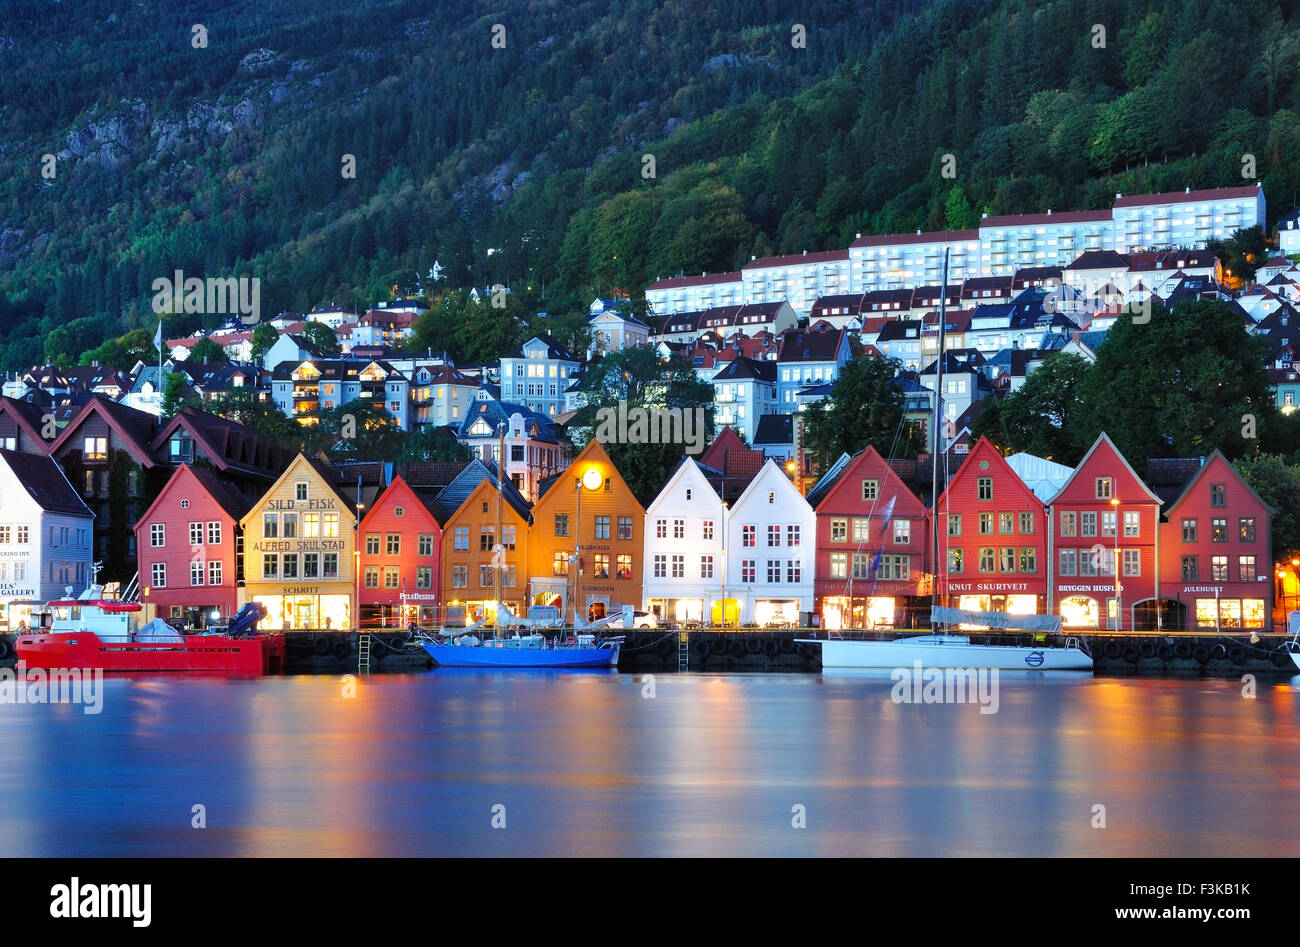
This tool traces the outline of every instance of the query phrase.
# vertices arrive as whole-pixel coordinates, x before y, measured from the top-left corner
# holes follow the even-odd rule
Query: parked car
[[[659,627],[658,621],[654,613],[645,611],[633,610],[631,628],[655,628]],[[624,629],[623,616],[619,614],[612,618],[605,627],[613,629]]]

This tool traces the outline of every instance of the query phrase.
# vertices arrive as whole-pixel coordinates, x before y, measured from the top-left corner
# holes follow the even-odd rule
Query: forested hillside
[[[937,0],[813,0],[792,4],[746,0],[708,6],[645,1],[504,3],[311,0],[57,4],[22,0],[6,5],[0,52],[0,368],[13,369],[49,357],[72,361],[102,340],[148,324],[150,282],[179,268],[188,276],[258,275],[264,312],[334,303],[362,306],[388,292],[508,283],[516,306],[560,313],[619,288],[637,296],[654,277],[737,266],[753,255],[847,246],[855,233],[973,225],[981,214],[1108,206],[1114,193],[1242,183],[1243,154],[1254,154],[1273,217],[1292,208],[1300,181],[1300,47],[1292,7],[1277,0]],[[191,330],[198,316],[170,318],[168,334]],[[425,279],[435,260],[447,269],[436,288]],[[945,152],[956,158],[956,178],[940,173]],[[44,154],[56,154],[54,179],[42,177]],[[504,26],[505,49],[492,48],[494,24]],[[204,24],[207,46],[195,49],[194,24]],[[355,178],[340,172],[346,154],[355,157]]]

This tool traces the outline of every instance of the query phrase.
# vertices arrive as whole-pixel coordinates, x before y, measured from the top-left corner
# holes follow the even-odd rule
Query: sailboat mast
[[[500,613],[502,601],[501,584],[504,572],[504,545],[502,533],[502,502],[505,435],[505,426],[502,422],[498,427],[498,441],[496,520],[494,535],[494,547],[492,551],[494,578],[494,590],[496,602],[493,625],[499,636]]]
[[[931,604],[932,610],[938,599],[938,582],[941,564],[946,569],[946,563],[939,562],[939,468],[942,385],[945,351],[946,293],[948,274],[949,250],[945,247],[940,290],[940,302],[938,324],[938,357],[936,363],[936,378],[934,403],[931,459],[932,469],[932,524],[931,537],[932,573]],[[938,627],[931,613],[931,633],[938,633]]]

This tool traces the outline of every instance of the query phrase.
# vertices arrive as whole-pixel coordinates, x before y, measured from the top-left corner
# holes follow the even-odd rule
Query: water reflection
[[[1103,678],[1026,671],[1000,674],[997,714],[982,714],[977,704],[895,703],[889,672],[839,672],[822,675],[656,675],[652,698],[641,676],[588,672],[441,669],[428,674],[363,677],[350,698],[338,678],[305,676],[248,680],[106,679],[103,713],[92,717],[70,707],[0,705],[0,856],[209,854],[222,856],[539,855],[1293,855],[1299,853],[1298,679],[1260,683],[1256,699],[1244,698],[1240,681]],[[190,827],[195,804],[205,805],[208,829]],[[505,828],[492,828],[494,806],[504,806]],[[1106,828],[1093,827],[1097,805],[1105,806]],[[791,827],[801,805],[807,828]]]

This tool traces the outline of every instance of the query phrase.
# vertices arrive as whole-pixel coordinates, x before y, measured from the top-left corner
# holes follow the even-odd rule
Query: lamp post
[[[727,597],[726,585],[727,581],[727,523],[728,503],[724,500],[722,504],[721,535],[721,548],[720,563],[722,596],[720,605],[722,626],[725,630],[727,623],[726,609]]]
[[[1120,525],[1120,501],[1116,498],[1112,498],[1110,502],[1114,510],[1115,584],[1115,631],[1121,630],[1122,624],[1122,588],[1120,580],[1121,568],[1121,556],[1119,543]]]
[[[578,496],[574,534],[575,542],[574,563],[575,567],[573,612],[575,629],[578,625],[578,608],[580,595],[582,567],[580,534],[581,530],[581,504],[583,493],[587,490],[596,491],[603,482],[603,475],[597,467],[591,465],[581,476],[577,489]]]

